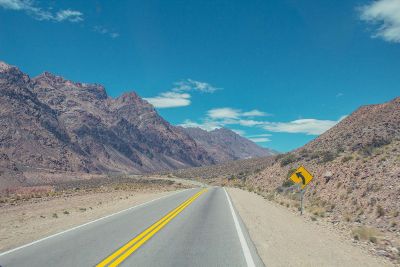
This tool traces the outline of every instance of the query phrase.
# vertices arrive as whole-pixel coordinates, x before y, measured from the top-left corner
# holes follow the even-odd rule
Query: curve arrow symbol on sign
[[[304,185],[306,184],[306,180],[304,176],[303,176],[301,172],[297,172],[296,175],[298,178],[302,179],[303,186]]]

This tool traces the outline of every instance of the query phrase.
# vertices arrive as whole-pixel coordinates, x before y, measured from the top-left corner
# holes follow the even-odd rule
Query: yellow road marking
[[[128,242],[123,246],[112,254],[95,266],[98,267],[103,267],[107,265],[114,260],[116,260],[108,266],[117,266],[128,257],[149,239],[166,225],[170,221],[180,213],[196,199],[208,189],[203,189],[185,201],[158,221],[144,231]]]

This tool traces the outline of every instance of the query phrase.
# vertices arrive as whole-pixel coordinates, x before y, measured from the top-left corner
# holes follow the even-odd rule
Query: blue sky
[[[288,151],[304,144],[326,130],[361,105],[384,102],[400,95],[400,0],[357,1],[349,0],[327,1],[296,0],[250,1],[189,1],[126,1],[56,1],[0,0],[0,59],[16,66],[33,77],[46,70],[76,81],[101,83],[105,86],[109,95],[115,97],[129,91],[134,91],[155,105],[162,116],[175,125],[181,124],[206,128],[228,127],[264,146],[281,151]]]

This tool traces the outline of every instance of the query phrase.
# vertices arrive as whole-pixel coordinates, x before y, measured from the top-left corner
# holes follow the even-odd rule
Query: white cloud
[[[26,9],[28,4],[30,4],[26,1],[18,0],[0,0],[0,6],[1,6],[6,9],[17,10],[21,10]]]
[[[258,109],[253,109],[253,110],[242,113],[243,116],[252,117],[260,117],[267,116],[270,115],[262,111],[256,110]]]
[[[267,116],[267,113],[255,109],[245,112],[239,109],[225,107],[223,108],[216,108],[208,110],[205,117],[198,122],[195,122],[191,120],[186,120],[179,126],[188,127],[197,127],[209,131],[218,128],[226,127],[228,125],[233,125],[249,127],[262,126],[266,122],[249,119],[246,117],[263,116]],[[258,142],[266,142],[270,140],[267,138],[271,134],[259,134],[261,135],[250,136],[250,138],[254,138]],[[244,131],[240,129],[230,129],[242,136],[246,135]]]
[[[191,96],[190,91],[199,91],[207,93],[212,93],[218,89],[204,82],[200,82],[189,79],[185,80],[187,81],[183,81],[176,83],[174,83],[175,87],[170,90],[166,92],[161,93],[157,96],[154,97],[144,98],[146,100],[150,103],[157,108],[171,108],[187,106],[191,104],[190,100]],[[103,28],[99,28],[100,31]]]
[[[273,136],[271,134],[267,133],[265,134],[259,134],[247,136],[250,138],[263,137],[268,137]]]
[[[181,124],[179,125],[186,128],[191,127],[195,127],[200,128],[204,130],[210,131],[215,129],[223,127],[223,124],[218,123],[220,122],[209,121],[205,121],[201,123],[197,123],[188,119]]]
[[[68,9],[66,10],[62,10],[58,11],[54,17],[54,20],[58,21],[62,21],[66,20],[72,22],[78,22],[83,21],[83,17],[82,19],[83,14],[82,12]]]
[[[185,93],[165,92],[155,97],[147,98],[143,98],[155,107],[158,108],[165,108],[178,107],[187,106],[191,104],[190,98],[190,94]]]
[[[303,133],[309,135],[319,135],[332,127],[340,121],[325,120],[309,119],[301,119],[288,122],[266,122],[263,128],[269,131],[275,132],[298,133]]]
[[[251,137],[249,138],[248,136],[248,139],[256,143],[263,143],[271,141],[269,138],[265,137],[255,137],[251,138]]]
[[[69,9],[63,10],[57,11],[59,12],[54,13],[50,10],[44,10],[43,8],[36,6],[34,1],[30,0],[0,0],[0,7],[3,7],[5,9],[17,11],[23,11],[37,20],[44,21],[50,21],[63,22],[61,21],[78,22],[83,21],[83,13],[79,11]]]
[[[112,32],[111,34],[110,32],[110,37],[114,39],[120,36],[120,34],[116,32]]]
[[[204,82],[202,82],[190,79],[186,79],[186,80],[174,83],[175,87],[171,90],[176,92],[191,91],[197,91],[207,93],[212,93],[216,91],[222,89],[213,86],[208,83]]]
[[[239,117],[240,110],[238,110],[230,108],[216,108],[208,111],[207,114],[210,118],[215,119],[226,119],[224,118],[231,119],[235,119]]]
[[[300,133],[310,135],[319,135],[332,127],[345,118],[347,116],[341,116],[338,121],[330,120],[306,119],[300,119],[287,122],[273,122],[262,120],[246,119],[245,115],[250,112],[243,112],[239,109],[235,109],[226,107],[224,108],[216,108],[208,110],[206,116],[198,122],[187,120],[181,125],[185,127],[199,127],[208,130],[229,126],[234,126],[254,127],[272,132]],[[261,140],[268,141],[271,134],[267,133],[260,134],[251,136],[247,136],[247,138],[257,140],[257,142],[261,142]],[[267,114],[263,112],[253,112],[253,109],[250,114]]]
[[[360,19],[364,21],[379,25],[373,37],[378,37],[390,42],[395,42],[400,43],[400,0],[379,0],[371,3],[360,8]]]
[[[241,119],[237,121],[236,122],[236,123],[242,125],[242,126],[246,126],[250,127],[264,124],[265,123],[261,121],[251,120],[247,120]]]
[[[254,142],[258,143],[262,143],[271,141],[269,137],[272,135],[267,133],[266,133],[264,134],[259,134],[246,136],[246,138]]]
[[[108,29],[102,26],[95,26],[93,29],[94,31],[103,35],[106,35],[114,39],[120,36],[120,34],[114,31]]]
[[[268,116],[268,114],[264,112],[254,109],[250,111],[244,111],[246,112],[241,111],[243,110],[226,107],[222,108],[216,108],[212,109],[207,112],[208,117],[212,118],[213,119],[238,119],[242,117],[253,117]],[[259,124],[257,123],[259,122],[253,120],[241,119],[239,124],[243,124],[245,126],[251,126]]]

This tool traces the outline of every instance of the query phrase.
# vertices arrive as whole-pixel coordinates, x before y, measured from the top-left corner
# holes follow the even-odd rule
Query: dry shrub
[[[327,216],[326,215],[326,209],[324,207],[318,206],[312,206],[309,208],[309,212],[316,216],[323,217]]]
[[[376,213],[378,218],[383,216],[385,215],[385,211],[383,207],[379,205],[377,207]]]
[[[374,228],[370,227],[362,226],[360,227],[354,228],[352,231],[352,235],[354,239],[358,240],[362,240],[369,241],[373,243],[377,243],[379,240],[380,235],[379,231]]]

